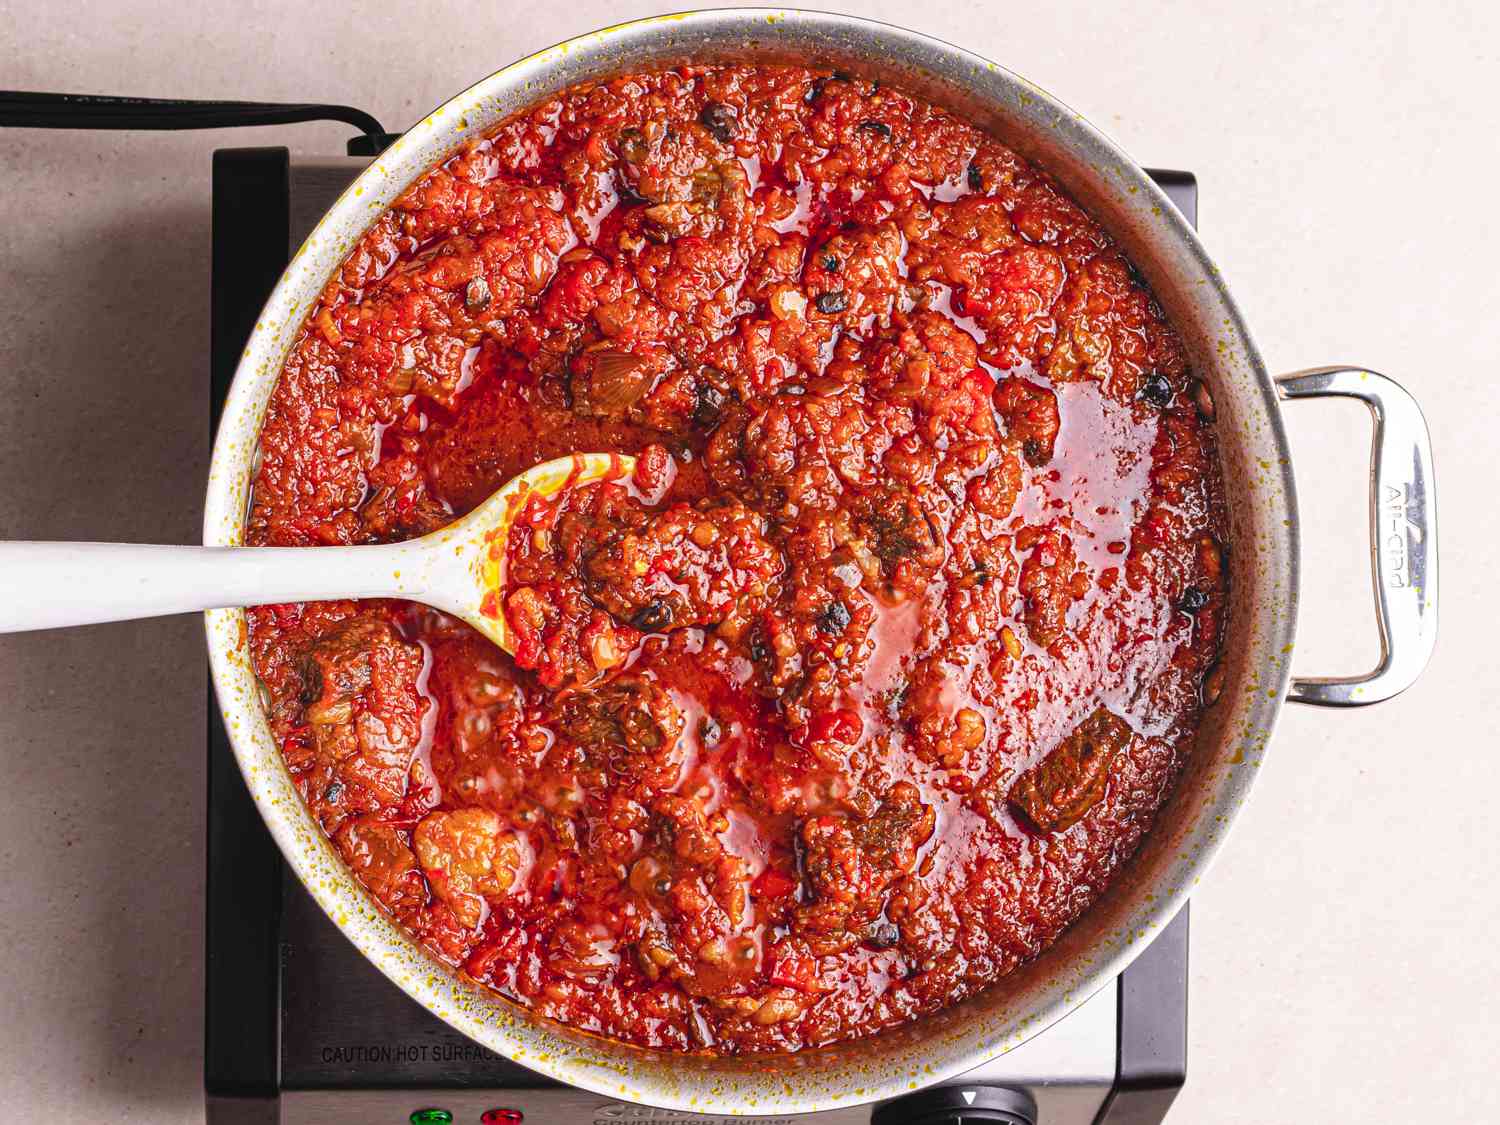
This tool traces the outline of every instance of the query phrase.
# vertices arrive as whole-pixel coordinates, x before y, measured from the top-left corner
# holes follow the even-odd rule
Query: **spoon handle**
[[[215,608],[328,599],[397,596],[423,601],[422,566],[412,543],[313,549],[180,546],[78,542],[0,542],[0,633],[150,617]]]

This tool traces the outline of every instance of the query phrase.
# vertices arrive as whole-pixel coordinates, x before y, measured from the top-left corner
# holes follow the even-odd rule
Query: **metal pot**
[[[1407,687],[1424,666],[1435,639],[1437,586],[1431,458],[1425,424],[1412,398],[1387,378],[1359,369],[1334,367],[1271,380],[1233,301],[1192,230],[1137,165],[1072,111],[1018,76],[955,47],[892,26],[823,13],[726,10],[656,18],[596,32],[538,53],[489,76],[425,118],[371,164],[329,211],[290,263],[262,313],[235,376],[213,453],[203,541],[217,545],[241,544],[262,414],[295,334],[320,291],[371,222],[411,183],[465,141],[539,100],[580,81],[686,61],[757,60],[830,66],[896,83],[976,123],[1046,169],[1119,240],[1185,340],[1194,369],[1212,395],[1230,504],[1232,595],[1220,698],[1207,714],[1186,769],[1150,836],[1104,897],[1043,954],[979,997],[877,1037],[786,1056],[718,1059],[655,1053],[579,1034],[537,1018],[436,962],[374,906],[305,811],[266,725],[238,609],[209,612],[206,625],[214,682],[239,763],[259,809],[292,869],[353,943],[411,997],[475,1040],[554,1079],[620,1100],[712,1114],[788,1114],[845,1107],[904,1094],[977,1066],[1042,1031],[1113,979],[1174,915],[1208,867],[1250,789],[1284,701],[1345,705],[1377,702]],[[1373,568],[1383,656],[1378,669],[1359,677],[1292,680],[1290,669],[1299,595],[1299,511],[1278,400],[1323,395],[1360,397],[1376,416],[1371,502]]]

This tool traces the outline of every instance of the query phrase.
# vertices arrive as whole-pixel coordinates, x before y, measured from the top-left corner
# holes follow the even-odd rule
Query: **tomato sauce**
[[[452,618],[413,603],[349,601],[251,610],[250,641],[272,728],[306,804],[372,897],[437,957],[508,997],[571,1026],[652,1047],[718,1053],[785,1051],[873,1034],[983,990],[1044,948],[1097,898],[1149,829],[1211,700],[1225,603],[1225,519],[1212,426],[1178,338],[1118,247],[1043,174],[978,129],[897,89],[846,75],[786,67],[708,67],[635,75],[570,90],[506,122],[432,170],[374,223],[322,295],[290,354],[267,411],[247,539],[257,545],[394,542],[442,527],[532,464],[575,452],[625,452],[640,459],[632,480],[581,487],[525,515],[508,545],[510,581],[500,605],[520,639],[513,659]]]

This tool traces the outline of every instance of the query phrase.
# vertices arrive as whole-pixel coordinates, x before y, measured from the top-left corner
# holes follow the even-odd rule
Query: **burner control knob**
[[[1037,1125],[1037,1107],[1031,1095],[1023,1090],[995,1086],[954,1084],[943,1086],[898,1098],[880,1105],[872,1114],[871,1125]]]

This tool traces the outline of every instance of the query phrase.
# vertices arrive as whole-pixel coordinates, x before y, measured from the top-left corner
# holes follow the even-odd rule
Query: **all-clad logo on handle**
[[[1391,588],[1403,589],[1411,586],[1409,539],[1422,544],[1422,529],[1419,519],[1414,519],[1409,506],[1410,484],[1402,484],[1399,488],[1388,485],[1383,486],[1385,494],[1381,508],[1383,528],[1381,539],[1381,549],[1385,557],[1386,582]]]

